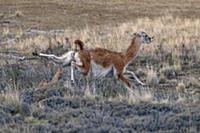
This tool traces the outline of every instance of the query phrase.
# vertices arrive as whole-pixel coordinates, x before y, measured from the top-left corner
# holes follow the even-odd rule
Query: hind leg
[[[132,75],[138,83],[142,85],[146,85],[146,84],[139,80],[137,76],[136,76],[134,72],[126,70],[124,73],[127,73]]]

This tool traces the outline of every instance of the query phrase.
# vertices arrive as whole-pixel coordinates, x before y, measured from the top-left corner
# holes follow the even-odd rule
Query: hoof
[[[38,56],[38,54],[35,50],[35,52],[32,52],[33,57],[34,56]]]
[[[74,80],[71,80],[71,85],[74,85],[75,84]]]

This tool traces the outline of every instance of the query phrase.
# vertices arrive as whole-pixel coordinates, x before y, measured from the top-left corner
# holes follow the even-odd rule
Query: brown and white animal
[[[45,57],[53,60],[57,62],[62,63],[65,65],[67,65],[71,64],[71,82],[75,82],[74,76],[74,72],[75,66],[86,78],[91,73],[95,78],[99,78],[109,76],[111,75],[122,81],[128,89],[132,91],[131,89],[133,88],[131,83],[128,78],[123,75],[126,73],[132,74],[136,81],[142,85],[144,85],[137,77],[134,73],[135,72],[129,71],[127,70],[127,66],[134,60],[144,44],[148,44],[152,42],[153,38],[153,37],[148,36],[145,32],[136,32],[138,33],[134,33],[134,35],[129,46],[125,52],[117,52],[109,50],[103,48],[87,49],[84,48],[84,44],[81,40],[77,40],[74,42],[76,47],[76,51],[70,51],[63,55],[59,57],[55,55],[51,54],[34,54],[41,57]]]
[[[72,66],[71,80],[74,81],[73,70],[74,72],[74,67],[78,68],[78,70],[82,72],[85,76],[88,76],[90,72],[91,72],[93,76],[99,78],[104,77],[108,75],[112,75],[118,79],[122,81],[129,90],[133,88],[131,83],[128,78],[123,75],[126,73],[131,73],[136,80],[136,81],[143,85],[144,85],[136,76],[132,71],[127,71],[127,67],[135,58],[144,44],[148,44],[152,42],[153,38],[153,37],[148,36],[145,32],[136,32],[138,33],[134,33],[134,37],[133,37],[129,46],[126,52],[117,52],[109,50],[102,48],[88,49],[84,49],[84,45],[82,41],[78,40],[74,41],[77,48],[79,48],[79,50],[75,53],[74,60],[72,63],[71,68]]]

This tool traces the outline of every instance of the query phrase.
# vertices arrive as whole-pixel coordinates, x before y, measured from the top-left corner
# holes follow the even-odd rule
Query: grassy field
[[[108,1],[98,0],[94,1],[90,0],[85,1],[75,0],[53,0],[49,1],[41,0],[0,0],[0,99],[0,132],[200,132],[200,108],[199,104],[200,100],[200,32],[200,1],[194,0],[157,0],[112,0]],[[135,72],[139,78],[147,84],[146,86],[137,85],[133,79],[140,97],[145,101],[139,103],[136,98],[132,98],[128,97],[127,91],[123,86],[121,82],[117,81],[113,78],[95,79],[90,79],[96,83],[90,86],[96,93],[85,92],[85,83],[82,76],[76,70],[76,75],[80,75],[75,77],[78,82],[73,87],[70,83],[70,68],[61,66],[45,59],[37,58],[32,60],[18,61],[16,57],[21,56],[32,58],[32,52],[49,52],[60,55],[64,52],[74,48],[73,42],[76,38],[84,41],[87,48],[101,47],[116,51],[125,51],[131,40],[132,34],[137,31],[144,31],[155,38],[152,44],[144,46],[136,59],[128,68]],[[39,86],[40,81],[51,81],[58,67],[61,67],[63,73],[57,82],[43,87]]]

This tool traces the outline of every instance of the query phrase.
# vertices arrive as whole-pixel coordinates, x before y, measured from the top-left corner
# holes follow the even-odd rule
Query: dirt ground
[[[122,22],[130,21],[134,21],[140,17],[148,17],[153,18],[170,14],[174,16],[192,18],[200,18],[200,1],[194,0],[138,0],[111,0],[107,1],[103,0],[86,0],[88,1],[80,0],[22,0],[0,0],[0,30],[1,32],[3,27],[8,27],[11,29],[21,28],[23,29],[36,28],[45,30],[54,29],[77,28],[81,28],[87,25],[116,25]]]

